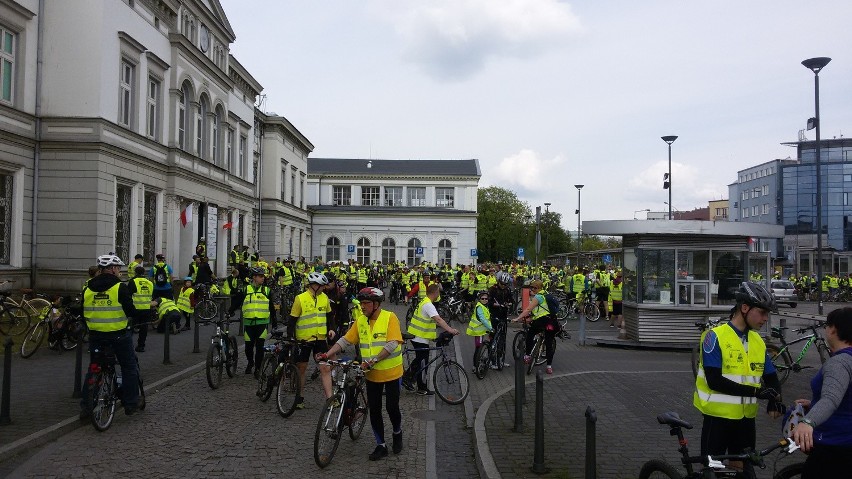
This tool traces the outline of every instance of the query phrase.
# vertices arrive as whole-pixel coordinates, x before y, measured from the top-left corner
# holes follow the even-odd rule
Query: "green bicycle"
[[[797,373],[803,370],[812,368],[812,366],[804,366],[800,364],[811,346],[815,344],[821,363],[825,362],[831,354],[824,338],[816,330],[824,326],[820,324],[792,330],[802,336],[788,343],[784,332],[788,327],[772,327],[771,336],[780,340],[780,346],[768,342],[766,346],[770,357],[777,370],[778,377],[782,385],[787,379],[791,371]],[[801,342],[806,342],[794,361],[790,352],[790,346]]]

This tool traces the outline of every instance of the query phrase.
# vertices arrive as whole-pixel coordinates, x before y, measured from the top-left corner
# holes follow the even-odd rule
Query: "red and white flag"
[[[180,217],[180,221],[183,227],[185,227],[187,223],[192,222],[192,203],[190,203],[185,209],[181,211]]]
[[[233,228],[233,224],[232,222],[228,222],[223,224],[223,229],[231,229]]]

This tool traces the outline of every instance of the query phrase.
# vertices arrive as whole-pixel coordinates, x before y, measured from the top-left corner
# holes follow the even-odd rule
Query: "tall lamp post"
[[[578,206],[576,210],[576,213],[578,217],[577,238],[577,256],[576,267],[579,268],[580,266],[581,240],[581,211],[580,207],[581,203],[581,190],[584,185],[580,184],[574,185],[578,192]]]
[[[672,221],[672,210],[671,205],[672,201],[671,180],[672,180],[671,175],[672,168],[671,167],[671,145],[679,136],[670,135],[661,137],[663,141],[667,143],[668,147],[668,173],[664,177],[664,189],[668,189],[668,202],[669,206],[668,213],[668,219]]]
[[[544,234],[545,246],[545,253],[542,257],[546,259],[549,255],[549,234],[547,233],[548,225],[546,220],[544,226],[545,228]],[[546,202],[544,204],[546,209],[545,214],[545,221],[548,217],[549,211],[549,207],[552,203]]]
[[[805,67],[813,71],[815,84],[815,116],[812,123],[815,127],[816,131],[816,157],[815,161],[816,185],[817,241],[817,270],[818,312],[821,316],[823,313],[823,298],[821,284],[823,278],[822,257],[822,213],[821,180],[820,125],[819,104],[819,73],[831,60],[831,58],[825,57],[817,57],[805,60],[801,62]]]

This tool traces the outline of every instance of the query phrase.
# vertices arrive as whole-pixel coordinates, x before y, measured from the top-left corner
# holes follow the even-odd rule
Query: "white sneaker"
[[[498,370],[499,369],[497,364],[495,363],[491,363],[490,365],[490,369],[494,370]]]

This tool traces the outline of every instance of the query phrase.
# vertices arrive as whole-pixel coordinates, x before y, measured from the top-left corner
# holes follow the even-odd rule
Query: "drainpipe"
[[[32,204],[31,227],[31,251],[30,284],[31,288],[36,288],[38,267],[37,262],[37,249],[38,242],[37,231],[39,185],[40,169],[41,125],[42,72],[43,59],[45,0],[40,0],[38,10],[37,58],[35,104],[35,141],[33,171]]]
[[[263,158],[262,154],[263,150],[264,130],[262,122],[259,122],[257,126],[260,130],[260,144],[258,145],[259,157],[258,164],[257,185],[258,215],[256,237],[257,244],[256,247],[256,251],[258,251],[261,244],[261,237],[260,233],[262,229],[262,204],[261,193],[262,171]]]

